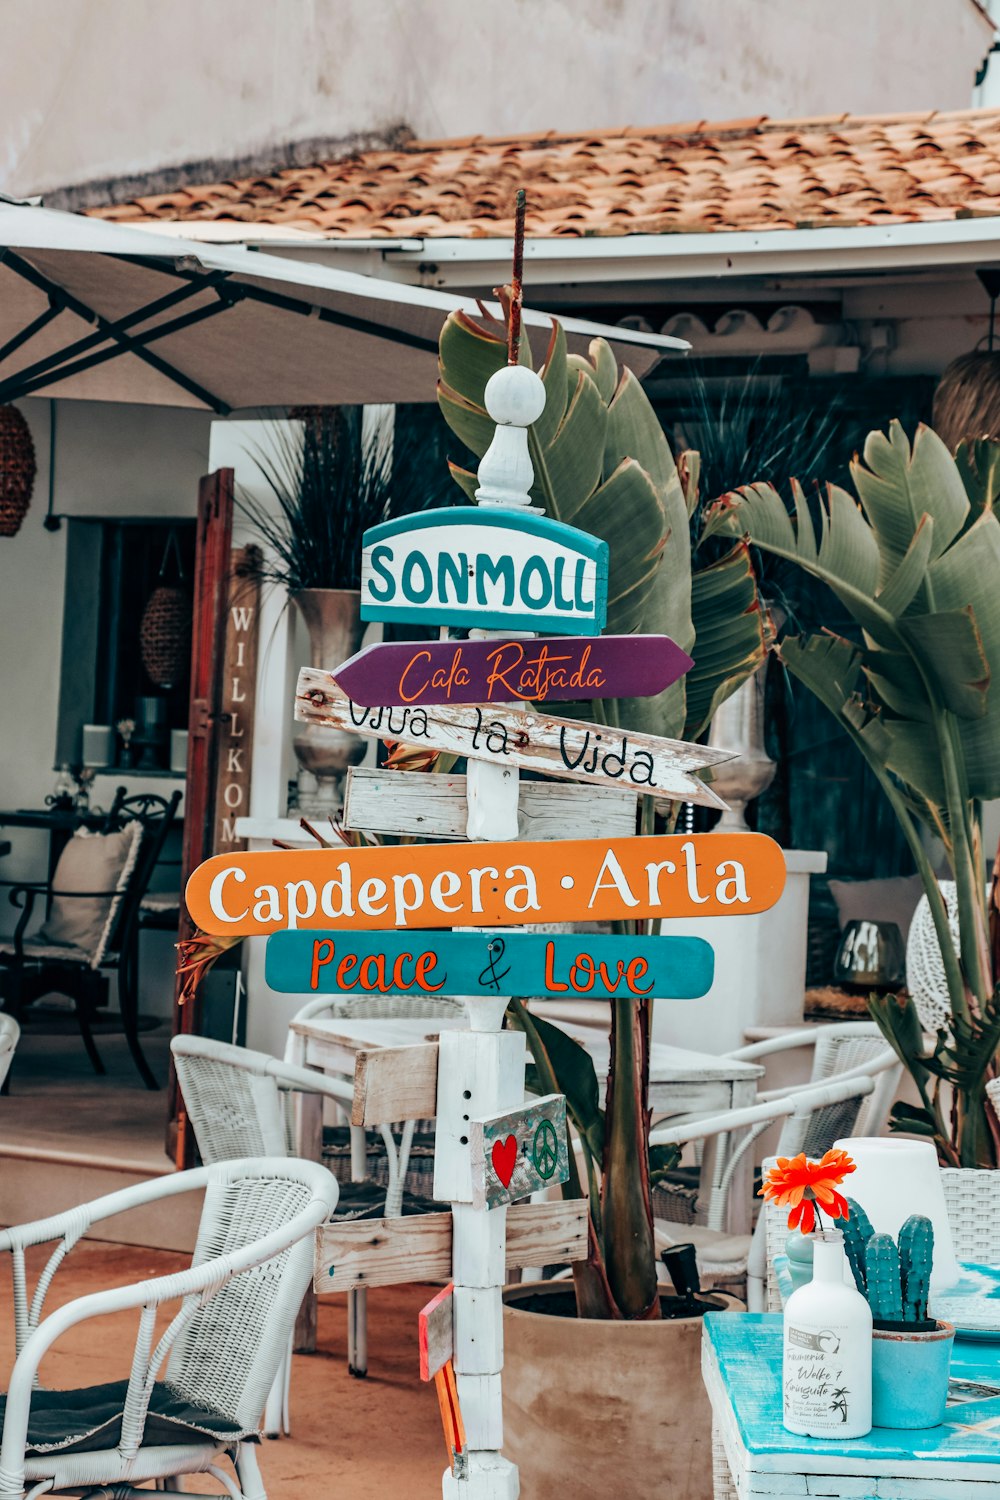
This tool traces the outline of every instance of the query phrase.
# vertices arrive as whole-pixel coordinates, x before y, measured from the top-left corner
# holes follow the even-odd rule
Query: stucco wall
[[[971,102],[975,69],[989,46],[989,26],[970,0],[670,0],[299,0],[46,0],[6,0],[0,67],[0,192],[28,194],[201,162],[273,159],[292,143],[343,140],[407,127],[422,137],[600,127],[748,116],[966,108]]]
[[[53,789],[66,579],[66,527],[50,532],[42,525],[48,499],[50,402],[31,399],[21,404],[33,434],[38,468],[32,504],[16,537],[0,539],[0,646],[2,650],[0,744],[3,808],[40,807]],[[210,418],[208,414],[156,409],[154,423],[145,427],[140,445],[134,421],[145,419],[148,408],[61,402],[57,416],[54,511],[93,516],[195,516],[198,476],[207,469]],[[46,837],[24,829],[8,831],[13,851],[4,862],[4,878],[36,878],[45,865]],[[96,588],[97,580],[78,579],[74,589]],[[0,932],[9,926],[9,913],[0,907]]]

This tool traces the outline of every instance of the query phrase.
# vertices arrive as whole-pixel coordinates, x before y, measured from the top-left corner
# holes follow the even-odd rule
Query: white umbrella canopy
[[[225,414],[304,405],[416,402],[434,400],[437,343],[442,324],[453,310],[479,311],[473,300],[239,248],[208,246],[31,205],[0,202],[0,404],[28,395],[202,408]],[[678,339],[562,318],[570,347],[582,352],[595,335],[609,339],[620,362],[642,376],[667,350],[684,351],[689,346]],[[523,322],[537,360],[542,357],[551,325],[547,314],[524,309]]]

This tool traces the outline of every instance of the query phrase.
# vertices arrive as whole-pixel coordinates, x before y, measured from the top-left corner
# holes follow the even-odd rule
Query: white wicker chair
[[[859,1103],[853,1098],[817,1113],[802,1144],[796,1148],[812,1156],[821,1154],[842,1134],[880,1135],[899,1086],[902,1066],[873,1022],[851,1022],[805,1027],[743,1047],[725,1055],[735,1059],[757,1062],[809,1046],[814,1051],[808,1084],[818,1084],[831,1078],[844,1079],[873,1076],[876,1088]],[[664,1221],[692,1222],[691,1189],[674,1189],[671,1195],[657,1194]],[[757,1092],[757,1103],[784,1099],[807,1086],[802,1083]],[[685,1116],[668,1122],[681,1125],[698,1116]]]
[[[801,1047],[812,1046],[814,1050],[809,1084],[818,1083],[833,1077],[840,1079],[873,1076],[877,1082],[874,1090],[862,1101],[850,1133],[854,1135],[879,1135],[884,1127],[901,1078],[902,1064],[888,1046],[875,1022],[846,1022],[806,1027],[746,1046],[728,1054],[732,1058],[758,1062]],[[836,1130],[827,1142],[831,1120],[822,1113],[814,1120],[811,1133],[800,1148],[810,1155],[821,1154],[842,1132]],[[758,1102],[786,1097],[804,1086],[796,1085],[757,1092]]]
[[[800,1088],[781,1097],[705,1119],[672,1123],[650,1132],[650,1145],[683,1145],[713,1137],[720,1138],[714,1160],[714,1180],[700,1191],[705,1224],[679,1225],[671,1221],[656,1220],[657,1245],[662,1247],[680,1240],[691,1241],[697,1246],[699,1270],[704,1281],[714,1283],[747,1283],[747,1300],[750,1311],[764,1309],[766,1257],[764,1218],[760,1215],[752,1236],[725,1234],[728,1201],[738,1168],[757,1139],[774,1124],[782,1122],[777,1152],[791,1156],[803,1150],[805,1141],[826,1140],[809,1148],[814,1151],[826,1150],[841,1133],[850,1134],[863,1101],[875,1090],[875,1080],[868,1072],[863,1076],[837,1078]]]
[[[18,1041],[20,1037],[20,1026],[13,1016],[0,1012],[0,1088],[2,1088],[10,1068]]]
[[[203,1160],[207,1163],[294,1152],[293,1121],[288,1105],[292,1093],[320,1095],[349,1115],[353,1098],[353,1085],[263,1054],[201,1037],[179,1034],[171,1043],[179,1084]],[[264,1429],[269,1437],[289,1432],[289,1386],[291,1363],[291,1346],[265,1411]],[[400,1157],[390,1126],[379,1127],[387,1154],[389,1178],[385,1214],[393,1217],[401,1212],[402,1192]],[[364,1151],[354,1160],[356,1181],[364,1178]],[[363,1367],[359,1370],[351,1363],[352,1373],[366,1373],[366,1350],[362,1349]],[[412,1124],[403,1137],[407,1146]]]
[[[334,1211],[337,1183],[320,1165],[296,1160],[259,1158],[173,1174],[123,1190],[39,1222],[0,1231],[0,1249],[12,1252],[17,1355],[9,1382],[0,1447],[0,1500],[23,1500],[46,1493],[94,1493],[118,1500],[146,1500],[150,1491],[135,1486],[153,1480],[175,1488],[175,1475],[210,1473],[233,1500],[267,1500],[252,1443],[243,1440],[257,1435],[259,1419],[313,1267],[315,1230]],[[182,1272],[76,1298],[42,1319],[45,1296],[62,1261],[91,1226],[117,1214],[197,1190],[206,1191],[192,1267]],[[131,1309],[139,1311],[138,1331],[128,1379],[86,1394],[91,1403],[100,1391],[109,1445],[80,1451],[79,1443],[96,1439],[94,1429],[72,1419],[72,1400],[37,1390],[37,1372],[43,1356],[65,1332],[84,1321]],[[27,1247],[57,1241],[29,1302],[24,1253]],[[176,1300],[181,1305],[161,1338],[154,1344],[158,1308]],[[31,1430],[47,1411],[44,1440]],[[228,1455],[236,1477],[218,1466]]]

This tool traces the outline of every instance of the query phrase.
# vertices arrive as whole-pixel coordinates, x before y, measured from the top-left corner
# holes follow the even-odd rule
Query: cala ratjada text
[[[588,666],[592,648],[588,642],[577,659],[546,641],[540,643],[507,641],[488,653],[485,677],[485,701],[517,699],[525,701],[545,701],[553,690],[579,689],[595,691],[606,687],[605,673],[599,668]],[[449,664],[429,670],[432,652],[418,650],[400,674],[398,690],[402,704],[419,703],[430,687],[443,692],[449,699],[453,690],[468,687],[471,680],[469,670],[463,664],[463,649],[459,643]]]

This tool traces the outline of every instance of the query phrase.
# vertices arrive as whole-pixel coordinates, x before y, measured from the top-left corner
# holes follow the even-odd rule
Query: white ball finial
[[[546,393],[542,380],[532,369],[522,365],[509,365],[497,370],[488,381],[485,390],[485,406],[492,420],[500,426],[528,427],[540,417],[545,407]]]

